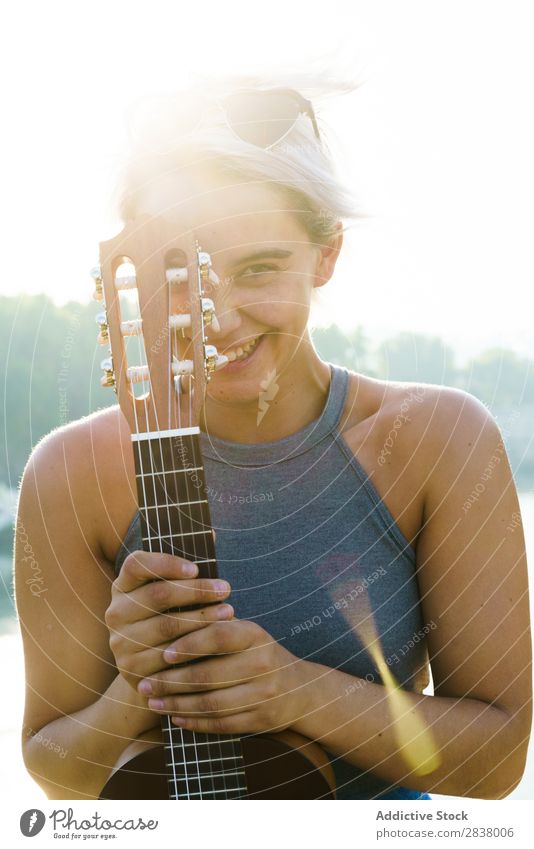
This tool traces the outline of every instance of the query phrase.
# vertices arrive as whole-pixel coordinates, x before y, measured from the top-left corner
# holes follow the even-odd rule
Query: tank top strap
[[[236,443],[222,440],[205,433],[201,433],[202,451],[204,456],[212,460],[236,466],[252,466],[256,467],[284,462],[310,449],[326,437],[334,433],[340,420],[346,400],[349,378],[349,373],[346,369],[330,363],[331,377],[327,401],[320,416],[300,431],[275,442],[248,444]]]

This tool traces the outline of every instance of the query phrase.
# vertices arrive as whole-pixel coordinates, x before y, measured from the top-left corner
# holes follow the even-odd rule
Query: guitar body
[[[335,799],[335,787],[333,769],[327,756],[320,746],[293,732],[286,731],[273,735],[252,735],[240,738],[246,775],[247,793],[239,798],[252,799]],[[139,799],[169,799],[169,786],[161,728],[156,728],[134,741],[126,748],[112,774],[101,793],[100,799],[128,800]],[[211,796],[208,791],[205,798],[226,798],[223,796]]]

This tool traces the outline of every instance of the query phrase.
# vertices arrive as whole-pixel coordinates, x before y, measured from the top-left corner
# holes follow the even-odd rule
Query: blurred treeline
[[[96,344],[98,304],[73,302],[58,308],[46,295],[0,298],[0,361],[3,366],[2,430],[5,434],[0,450],[0,484],[13,489],[17,487],[29,453],[42,436],[57,426],[115,402],[114,392],[100,388],[100,361],[108,351]],[[534,430],[534,372],[529,361],[506,349],[493,349],[482,352],[461,368],[456,364],[454,351],[439,337],[404,332],[372,345],[361,326],[346,335],[336,326],[314,331],[316,345],[323,358],[378,378],[450,385],[465,389],[487,404],[499,423],[505,439],[518,486],[526,489],[534,483],[534,446],[528,445]]]

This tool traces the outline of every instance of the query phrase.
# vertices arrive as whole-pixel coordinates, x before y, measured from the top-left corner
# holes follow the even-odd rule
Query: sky
[[[371,217],[348,232],[336,272],[323,297],[320,322],[335,321],[346,329],[361,324],[372,339],[404,331],[441,335],[463,358],[490,346],[503,345],[533,358],[533,331],[534,119],[532,110],[534,9],[529,2],[379,0],[263,2],[228,0],[224,3],[117,0],[21,2],[3,5],[0,45],[4,131],[0,137],[1,211],[3,236],[1,294],[46,292],[58,303],[91,298],[92,286],[88,271],[98,258],[98,241],[112,235],[104,203],[124,138],[124,106],[137,95],[182,86],[190,70],[254,71],[258,69],[323,67],[336,75],[365,78],[365,84],[319,113],[322,124],[330,129],[339,169]]]

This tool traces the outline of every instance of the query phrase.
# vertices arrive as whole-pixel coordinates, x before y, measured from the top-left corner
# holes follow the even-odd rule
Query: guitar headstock
[[[133,433],[154,433],[198,425],[208,382],[215,369],[226,365],[227,359],[219,355],[215,347],[207,344],[206,329],[210,323],[217,328],[213,301],[206,297],[207,284],[217,286],[218,280],[211,267],[211,259],[191,233],[178,234],[167,218],[144,215],[132,221],[113,239],[100,243],[100,266],[91,272],[95,281],[95,299],[104,301],[105,311],[96,318],[100,328],[99,342],[110,345],[110,355],[102,364],[104,375],[101,385],[114,387],[121,408]],[[132,363],[132,338],[137,341],[137,363]],[[139,307],[133,318],[130,309],[136,299]]]

